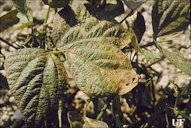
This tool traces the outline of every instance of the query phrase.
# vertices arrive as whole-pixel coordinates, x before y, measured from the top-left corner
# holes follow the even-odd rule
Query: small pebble
[[[13,96],[9,98],[9,102],[11,103],[15,101],[15,98]]]
[[[18,107],[14,105],[15,106],[12,106],[14,111],[18,109]]]
[[[3,105],[5,103],[1,98],[0,101],[0,105]]]
[[[12,108],[8,107],[7,110],[9,112],[13,111],[12,110]]]
[[[8,115],[5,113],[4,113],[1,118],[3,118],[1,119],[7,121],[9,119],[9,115]]]
[[[11,110],[9,113],[10,116],[13,116],[14,114],[13,110],[12,112]]]
[[[20,119],[22,119],[22,114],[20,110],[16,110],[14,114],[15,118]]]
[[[6,111],[6,107],[2,107],[2,110],[5,111]]]

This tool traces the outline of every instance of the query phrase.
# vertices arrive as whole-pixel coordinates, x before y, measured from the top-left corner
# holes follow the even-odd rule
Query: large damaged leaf
[[[65,51],[66,56],[66,60],[68,67],[68,71],[71,75],[80,89],[87,94],[92,95],[105,95],[114,93],[125,94],[137,85],[138,81],[138,77],[136,73],[132,68],[131,63],[126,56],[120,49],[127,45],[131,40],[132,35],[128,33],[129,31],[116,22],[112,22],[104,20],[99,20],[91,15],[86,9],[84,5],[77,4],[78,6],[67,7],[63,10],[59,12],[60,16],[54,21],[55,27],[54,34],[56,46],[61,48],[62,51]]]
[[[90,14],[93,12],[86,10],[92,5],[86,4],[88,3],[83,4],[79,1],[75,1],[72,7],[68,6],[66,6],[66,7],[57,13],[59,14],[55,16],[53,26],[54,31],[52,37],[53,37],[53,41],[56,43],[57,47],[60,47],[75,40],[85,38],[100,40],[104,40],[107,39],[110,44],[114,44],[118,47],[122,49],[130,43],[133,36],[134,36],[134,32],[131,31],[127,25],[122,25],[113,19],[114,20],[108,20],[100,19],[100,12],[99,12],[95,10],[94,11],[95,14]],[[99,18],[96,17],[97,14]],[[104,16],[107,17],[108,15]]]
[[[5,65],[5,70],[7,74],[7,77],[10,88],[15,97],[17,104],[22,111],[25,120],[29,123],[34,123],[37,125],[42,125],[43,122],[50,120],[50,115],[53,119],[54,116],[57,117],[55,112],[57,111],[58,107],[58,102],[59,96],[63,86],[65,85],[66,75],[63,65],[57,57],[53,54],[42,49],[28,48],[26,49],[21,49],[15,52],[11,55],[6,58]]]
[[[190,1],[186,0],[157,0],[154,6],[153,5],[152,16],[152,21],[155,38],[159,37],[163,39],[162,36],[163,36],[167,35],[168,37],[172,34],[174,34],[181,31],[186,29],[190,23]]]

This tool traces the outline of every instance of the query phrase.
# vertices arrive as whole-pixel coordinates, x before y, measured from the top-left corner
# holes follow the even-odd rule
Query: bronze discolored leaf
[[[100,20],[93,16],[86,10],[86,6],[78,3],[77,6],[75,3],[71,8],[67,7],[61,11],[57,17],[54,21],[54,32],[53,36],[55,44],[60,50],[65,52],[66,57],[66,61],[68,72],[72,77],[75,81],[77,86],[85,93],[91,95],[106,95],[114,93],[118,93],[122,95],[128,92],[137,85],[138,81],[138,76],[132,68],[131,63],[126,56],[120,49],[130,43],[133,35],[132,31],[130,31],[118,23],[105,20]],[[65,12],[71,12],[69,14]],[[70,20],[67,19],[70,18]]]

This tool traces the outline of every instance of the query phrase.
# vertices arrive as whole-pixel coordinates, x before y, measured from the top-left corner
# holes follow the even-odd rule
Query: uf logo
[[[172,125],[175,127],[183,127],[185,120],[184,118],[178,118],[176,119],[172,119]]]

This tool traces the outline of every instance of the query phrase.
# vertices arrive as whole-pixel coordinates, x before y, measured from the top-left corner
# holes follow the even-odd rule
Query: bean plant
[[[166,58],[169,62],[186,74],[191,75],[191,60],[183,57],[177,49],[165,49],[164,44],[173,40],[173,36],[177,36],[188,28],[190,21],[190,0],[157,0],[153,1],[152,14],[153,41],[145,45],[140,44],[146,30],[145,24],[145,20],[139,8],[143,3],[148,4],[149,0],[42,0],[42,2],[48,6],[46,17],[41,25],[41,29],[36,29],[32,11],[27,4],[27,0],[12,0],[15,9],[1,17],[2,19],[7,17],[13,19],[8,21],[2,20],[2,24],[8,24],[0,27],[1,32],[17,23],[22,23],[17,29],[21,30],[27,27],[30,31],[24,40],[24,43],[16,47],[12,44],[8,44],[17,49],[5,57],[4,67],[10,89],[14,96],[17,105],[22,112],[26,127],[39,128],[105,128],[130,128],[173,127],[172,119],[176,119],[180,116],[185,119],[184,126],[187,127],[191,126],[191,118],[189,114],[191,111],[191,85],[187,85],[180,87],[172,83],[170,84],[173,88],[169,86],[160,90],[163,96],[159,98],[158,94],[156,94],[155,86],[161,75],[150,66],[154,64],[158,63]],[[77,92],[82,92],[88,97],[84,102],[81,109],[75,108],[73,101]],[[144,56],[150,65],[140,63],[137,58],[140,54]],[[154,47],[160,51],[160,55],[147,49],[147,47]],[[54,13],[52,23],[47,22],[50,16],[50,12]],[[125,116],[122,108],[129,109]],[[134,55],[128,56],[133,50]],[[94,109],[90,111],[92,105]],[[141,73],[145,76],[143,79]]]

